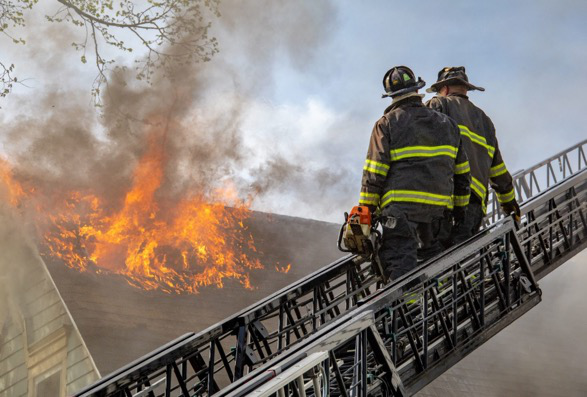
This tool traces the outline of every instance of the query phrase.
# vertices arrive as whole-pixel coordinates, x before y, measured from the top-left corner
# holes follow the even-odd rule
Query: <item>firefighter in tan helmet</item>
[[[459,243],[474,235],[480,228],[486,211],[488,184],[495,190],[502,209],[507,214],[513,214],[519,221],[520,211],[515,195],[512,178],[507,169],[499,149],[494,126],[490,118],[470,101],[467,95],[468,91],[475,90],[484,91],[484,88],[476,86],[470,83],[464,67],[446,67],[439,71],[437,82],[431,85],[427,92],[434,92],[438,94],[426,103],[428,107],[447,115],[457,123],[469,161],[471,172],[471,199],[468,206],[464,208],[466,214],[457,214],[457,218],[463,220],[454,222],[447,245]],[[455,207],[455,214],[464,207]]]
[[[438,235],[444,214],[455,205],[466,205],[469,200],[470,189],[469,166],[461,141],[458,125],[449,117],[425,107],[418,91],[426,84],[420,78],[416,79],[414,74],[407,66],[398,66],[389,70],[384,76],[383,83],[385,90],[383,97],[392,97],[392,103],[376,123],[373,129],[364,166],[359,205],[368,206],[371,212],[381,212],[383,232],[379,258],[387,276],[393,280],[415,268],[420,260],[425,260],[441,252],[443,248],[439,242]]]

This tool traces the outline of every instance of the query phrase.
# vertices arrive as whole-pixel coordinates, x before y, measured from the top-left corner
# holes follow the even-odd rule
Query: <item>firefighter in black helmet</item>
[[[476,86],[470,83],[464,67],[446,67],[439,71],[437,82],[431,85],[427,92],[436,92],[437,96],[428,101],[427,106],[447,115],[457,122],[471,168],[471,199],[464,215],[459,215],[464,221],[454,223],[448,243],[460,243],[475,234],[481,226],[486,211],[488,184],[495,190],[502,209],[507,214],[513,214],[519,220],[520,210],[515,196],[512,177],[507,169],[499,149],[494,126],[490,118],[470,101],[467,95],[468,91],[475,90],[484,91],[484,88]]]
[[[373,129],[364,166],[359,204],[367,206],[373,212],[379,211],[383,218],[383,237],[379,257],[388,277],[395,279],[416,267],[418,260],[425,260],[441,252],[442,248],[438,240],[438,233],[446,210],[454,206],[453,196],[458,197],[461,202],[468,202],[470,180],[466,155],[461,144],[461,138],[457,124],[449,117],[425,107],[422,102],[422,96],[417,91],[426,84],[420,78],[416,79],[414,74],[408,67],[398,66],[389,70],[384,76],[383,83],[385,90],[383,97],[392,97],[392,103],[376,123]]]

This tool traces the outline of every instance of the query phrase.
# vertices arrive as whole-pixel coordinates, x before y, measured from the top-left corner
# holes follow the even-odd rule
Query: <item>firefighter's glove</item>
[[[457,226],[464,222],[466,214],[467,208],[466,206],[455,206],[452,212],[453,226]]]
[[[507,215],[513,215],[514,218],[516,222],[520,222],[521,217],[521,213],[520,208],[516,200],[515,199],[503,204],[502,202],[501,207],[502,211]]]

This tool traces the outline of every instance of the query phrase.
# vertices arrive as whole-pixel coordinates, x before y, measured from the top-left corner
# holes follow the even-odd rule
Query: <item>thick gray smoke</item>
[[[25,224],[8,203],[8,193],[5,185],[0,179],[0,240],[2,247],[0,251],[0,337],[2,333],[2,327],[11,322],[10,320],[20,323],[21,315],[28,318],[28,311],[23,292],[30,288],[29,282],[31,272],[37,272],[42,271],[41,260],[34,243],[26,236],[31,234],[25,231]]]
[[[220,51],[211,61],[188,65],[178,64],[156,72],[151,87],[135,80],[131,72],[119,71],[112,74],[102,99],[104,104],[101,117],[97,118],[83,97],[91,83],[80,92],[63,91],[57,87],[39,102],[40,106],[34,114],[20,117],[5,126],[4,146],[19,178],[32,179],[49,191],[79,190],[88,189],[100,196],[120,200],[128,187],[138,160],[149,148],[150,139],[155,139],[162,152],[166,163],[164,181],[158,195],[171,198],[193,191],[207,193],[227,179],[234,181],[243,195],[262,195],[272,191],[307,198],[308,192],[342,183],[341,170],[335,173],[290,159],[291,154],[274,150],[268,155],[269,142],[264,148],[252,147],[243,141],[242,121],[253,102],[272,89],[274,63],[278,56],[286,55],[293,67],[303,71],[328,37],[335,21],[333,6],[327,2],[310,2],[265,1],[261,2],[226,2],[221,4],[221,17],[213,20],[213,35],[219,39]],[[60,58],[71,57],[71,49],[49,44],[51,57],[67,71],[69,63]],[[49,25],[54,35],[67,36],[69,28],[63,25]],[[47,54],[34,43],[29,50],[34,60],[42,61],[33,54]],[[294,184],[298,185],[295,192],[290,189]]]

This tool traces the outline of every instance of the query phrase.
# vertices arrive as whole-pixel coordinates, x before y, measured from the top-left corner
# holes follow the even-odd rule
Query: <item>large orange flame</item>
[[[196,293],[200,287],[210,285],[222,287],[227,278],[235,280],[247,288],[252,288],[249,275],[251,269],[259,269],[263,267],[257,256],[254,241],[244,222],[251,214],[248,202],[238,199],[235,189],[228,185],[207,194],[200,192],[170,203],[158,197],[158,192],[162,185],[165,155],[155,134],[149,142],[148,150],[141,158],[134,172],[131,186],[125,196],[123,204],[116,211],[105,211],[113,205],[92,193],[70,192],[58,210],[39,207],[41,212],[48,213],[49,225],[44,232],[44,240],[48,256],[62,260],[67,266],[83,271],[111,272],[124,275],[130,284],[147,289],[157,289],[167,292],[178,292]],[[7,163],[0,161],[0,177],[9,188],[11,204],[16,206],[25,194],[24,190],[12,177]],[[289,271],[289,267],[276,270],[284,272]]]
[[[4,160],[0,158],[0,181],[3,185],[6,191],[7,199],[10,204],[15,207],[19,205],[21,199],[25,196],[25,192],[21,185],[15,180],[10,165]]]

